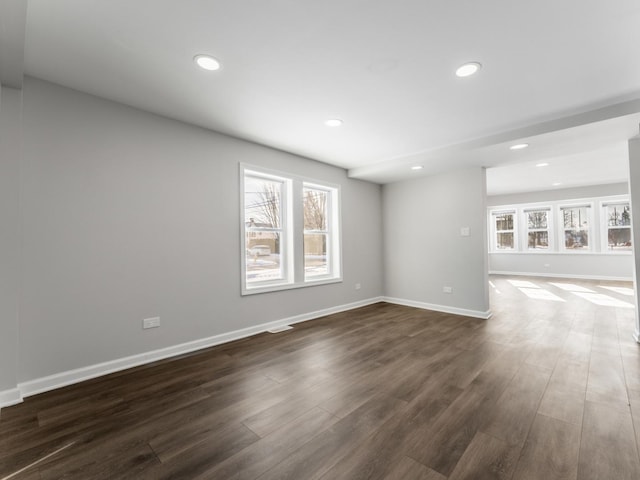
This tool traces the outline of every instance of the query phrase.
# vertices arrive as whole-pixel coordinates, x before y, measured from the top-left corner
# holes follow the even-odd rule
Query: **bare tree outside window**
[[[329,233],[327,226],[328,202],[329,192],[311,188],[304,188],[303,195],[304,237],[305,277],[311,277],[321,275],[325,275],[329,273],[328,253]]]
[[[631,250],[632,243],[631,238],[631,217],[630,206],[627,202],[623,204],[619,204],[607,205],[607,242],[609,250],[616,250],[627,251]]]
[[[513,250],[515,246],[514,237],[515,230],[514,229],[514,220],[515,214],[510,212],[510,213],[495,214],[494,220],[495,226],[496,241],[495,245],[497,249],[506,250]]]
[[[530,211],[526,212],[527,217],[528,239],[528,249],[549,249],[549,243],[548,220],[549,210],[537,210],[535,211]]]
[[[245,249],[247,283],[283,278],[281,257],[282,249],[282,206],[283,182],[256,177],[245,176]]]
[[[589,206],[581,206],[579,207],[565,207],[561,208],[563,219],[565,242],[565,248],[570,249],[585,249],[589,247]]]
[[[339,209],[340,199],[339,187],[313,182],[284,173],[241,166],[242,176],[242,201],[241,220],[243,232],[241,242],[244,252],[241,263],[242,275],[242,295],[268,292],[317,284],[341,281],[341,266]]]
[[[253,219],[254,224],[260,224],[262,227],[276,229],[273,233],[274,237],[274,250],[279,252],[280,234],[277,230],[281,228],[281,185],[274,182],[261,181],[260,190],[255,193],[255,198],[249,206],[249,210],[257,215]]]

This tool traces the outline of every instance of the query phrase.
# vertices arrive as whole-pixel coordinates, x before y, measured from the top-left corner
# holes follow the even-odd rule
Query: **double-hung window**
[[[591,205],[578,205],[576,206],[564,206],[560,207],[560,212],[563,229],[562,229],[564,240],[563,244],[566,251],[586,250],[590,250],[590,245]]]
[[[550,208],[544,208],[540,209],[533,209],[524,211],[526,219],[527,231],[527,248],[530,250],[548,250],[550,245],[549,224],[550,226]]]
[[[289,221],[290,212],[288,206],[291,187],[291,182],[285,178],[245,170],[244,181],[244,235],[245,279],[247,288],[256,285],[266,286],[273,284],[285,284],[290,282],[290,271],[288,263],[290,246]]]
[[[496,250],[505,251],[514,251],[516,244],[516,238],[515,211],[509,211],[505,212],[493,212],[494,245]]]
[[[606,221],[607,243],[607,251],[630,251],[632,247],[631,226],[631,214],[629,202],[620,202],[618,203],[607,203],[603,204],[604,213]]]
[[[243,225],[242,230],[242,295],[341,281],[341,268],[339,214],[339,187],[255,167],[241,166],[242,206]]]
[[[305,280],[323,277],[331,274],[333,253],[331,221],[332,205],[331,206],[332,195],[331,190],[324,187],[305,183],[303,190],[304,241],[304,270]]]

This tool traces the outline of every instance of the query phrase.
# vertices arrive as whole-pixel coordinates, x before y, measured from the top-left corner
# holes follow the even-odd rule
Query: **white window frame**
[[[339,223],[335,220],[340,217],[339,207],[340,203],[339,198],[339,189],[335,187],[330,187],[325,184],[303,181],[302,185],[303,189],[310,189],[327,193],[326,215],[327,215],[325,230],[310,230],[304,229],[304,218],[303,221],[303,240],[305,235],[319,234],[326,235],[327,239],[327,273],[322,275],[315,275],[307,277],[306,268],[306,260],[303,258],[304,278],[305,283],[312,284],[329,280],[334,280],[336,277],[336,272],[340,271],[340,260]]]
[[[548,253],[554,251],[553,227],[553,211],[551,206],[537,206],[532,205],[522,208],[523,228],[524,232],[523,239],[522,251],[528,253]],[[548,245],[546,249],[540,249],[530,248],[528,240],[530,232],[538,232],[541,231],[547,231]],[[532,212],[547,212],[547,227],[543,228],[529,229],[528,214]]]
[[[333,283],[342,282],[341,214],[340,209],[341,201],[340,186],[266,168],[241,163],[239,167],[240,199],[241,295],[249,295]],[[282,233],[280,242],[282,279],[253,282],[247,282],[246,254],[247,250],[246,237],[247,227],[245,223],[245,179],[246,175],[284,183],[281,203]],[[327,209],[327,274],[305,278],[303,192],[305,187],[325,191],[329,194]]]
[[[601,233],[601,251],[604,253],[614,255],[631,255],[633,251],[633,235],[631,235],[631,239],[632,245],[630,250],[613,250],[609,249],[608,237],[609,229],[614,228],[618,229],[623,228],[628,229],[632,234],[632,225],[624,226],[609,226],[608,221],[608,207],[614,205],[628,205],[631,209],[631,203],[628,196],[607,199],[600,202],[601,222],[600,221]],[[633,212],[631,212],[631,222],[633,222]]]
[[[558,242],[559,246],[558,251],[562,253],[571,254],[575,254],[595,252],[595,243],[596,239],[594,233],[594,206],[593,202],[587,201],[588,202],[564,203],[559,204],[557,208],[558,218],[556,224],[558,228]],[[566,248],[564,218],[564,209],[579,208],[582,207],[587,207],[587,218],[588,224],[587,233],[589,240],[589,244],[587,248],[575,249]]]
[[[519,243],[518,226],[518,212],[516,208],[503,207],[497,210],[491,210],[489,218],[491,223],[490,230],[492,233],[492,240],[491,244],[493,252],[502,253],[510,253],[517,252]],[[505,215],[507,214],[511,214],[513,219],[513,230],[497,230],[496,217],[500,215]],[[513,233],[513,248],[511,249],[498,248],[497,235],[500,233]]]

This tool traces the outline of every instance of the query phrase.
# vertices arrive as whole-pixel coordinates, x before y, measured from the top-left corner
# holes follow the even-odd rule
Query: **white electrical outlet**
[[[156,328],[160,326],[160,317],[151,317],[153,318],[149,318],[143,319],[143,325],[142,323],[143,329],[145,329]]]
[[[452,287],[448,286],[443,286],[443,293],[450,294],[452,294],[453,290]]]
[[[356,283],[355,285],[355,289],[358,290],[362,289],[361,288],[361,284],[360,283]]]
[[[461,227],[460,230],[460,235],[464,237],[469,237],[470,235],[470,227]]]

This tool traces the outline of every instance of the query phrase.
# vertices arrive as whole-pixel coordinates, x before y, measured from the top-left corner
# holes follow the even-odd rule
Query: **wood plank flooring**
[[[294,329],[276,334],[262,334],[192,354],[117,373],[29,398],[22,404],[0,410],[0,480],[108,479],[411,480],[537,480],[640,479],[640,346],[633,341],[633,301],[628,283],[492,276],[492,318],[487,321],[381,303],[296,325]]]

